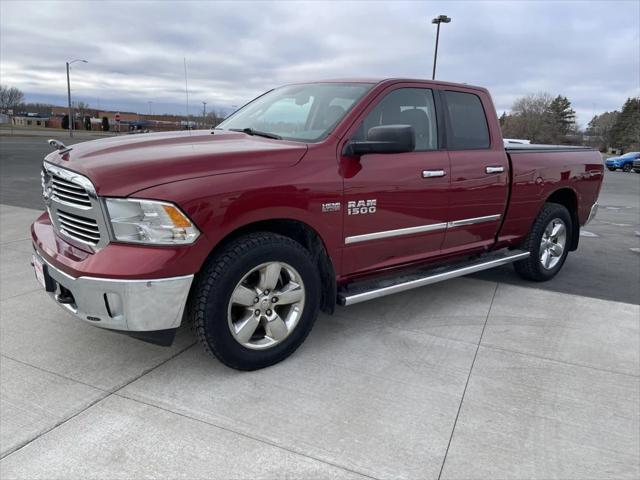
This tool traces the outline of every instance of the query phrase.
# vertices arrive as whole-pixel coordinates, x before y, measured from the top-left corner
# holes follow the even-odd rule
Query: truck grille
[[[97,245],[100,240],[100,229],[96,220],[89,218],[72,214],[61,210],[57,210],[57,219],[61,231],[69,236],[77,239],[88,244]]]
[[[91,208],[92,206],[90,198],[84,187],[81,186],[66,180],[57,175],[53,174],[51,177],[52,194],[59,199],[62,203],[66,203],[83,208]]]
[[[43,196],[54,228],[61,237],[72,243],[77,243],[99,248],[105,246],[108,242],[107,230],[101,206],[94,187],[89,179],[75,172],[57,166],[45,161],[43,166],[42,177]]]

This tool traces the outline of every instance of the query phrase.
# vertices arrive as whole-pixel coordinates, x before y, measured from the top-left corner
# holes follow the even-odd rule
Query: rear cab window
[[[443,92],[446,102],[446,108],[448,116],[447,141],[448,150],[486,149],[490,148],[490,138],[488,125],[485,112],[480,99],[477,95],[470,93],[447,90]]]

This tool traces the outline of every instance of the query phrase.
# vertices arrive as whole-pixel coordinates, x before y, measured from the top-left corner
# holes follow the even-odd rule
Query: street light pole
[[[431,20],[433,24],[437,24],[437,32],[436,36],[435,49],[433,63],[432,80],[435,80],[436,67],[438,50],[440,26],[441,23],[450,23],[452,19],[445,15],[441,15]]]
[[[70,65],[76,62],[88,63],[88,60],[83,60],[77,59],[70,62],[66,62],[67,87],[68,93],[68,106],[69,128],[69,136],[73,138],[73,133],[74,123],[72,107],[71,99],[70,78]]]
[[[207,102],[206,101],[202,101],[203,105],[203,128],[207,127],[206,126],[206,106]]]

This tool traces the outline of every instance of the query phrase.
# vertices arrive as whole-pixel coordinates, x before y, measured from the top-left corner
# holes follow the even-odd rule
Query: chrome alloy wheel
[[[566,247],[567,233],[567,229],[563,219],[555,218],[548,224],[543,233],[540,245],[539,258],[542,265],[545,269],[550,270],[556,266],[562,257]]]
[[[282,262],[269,262],[257,266],[244,276],[234,289],[228,307],[228,325],[235,340],[243,346],[252,349],[267,349],[279,344],[290,335],[297,325],[304,309],[305,297],[305,288],[300,274],[291,266]]]

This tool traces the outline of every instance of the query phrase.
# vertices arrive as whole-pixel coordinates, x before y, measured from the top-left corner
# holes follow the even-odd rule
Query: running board
[[[528,258],[531,253],[518,250],[509,251],[485,255],[476,259],[449,265],[423,270],[399,277],[382,280],[366,281],[359,284],[353,284],[338,292],[338,304],[348,306],[389,295],[436,283],[458,277],[493,268]]]

